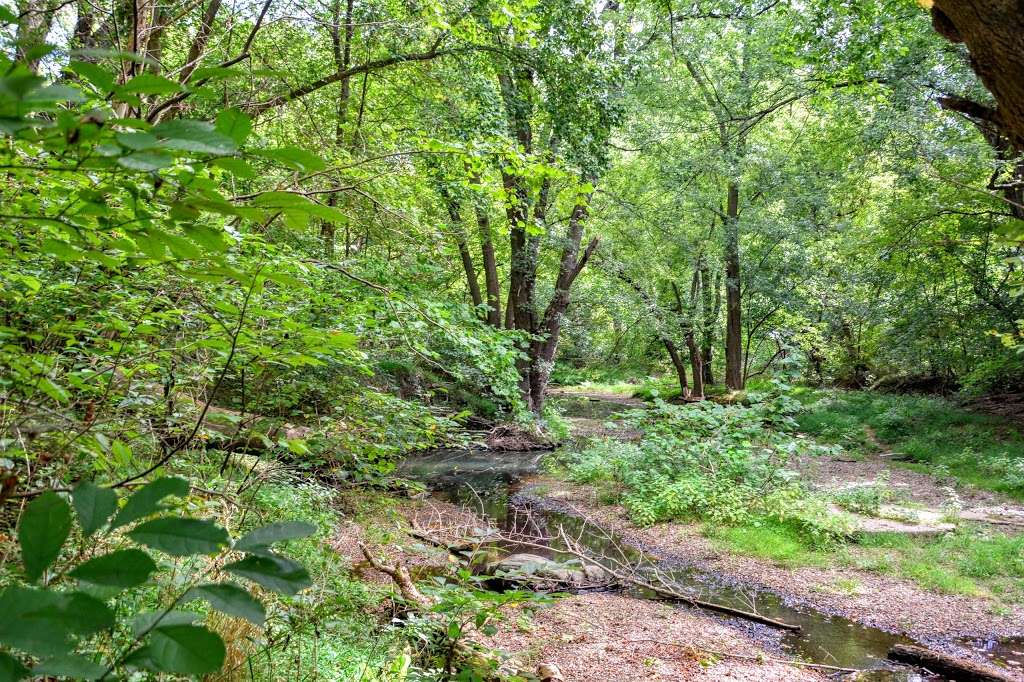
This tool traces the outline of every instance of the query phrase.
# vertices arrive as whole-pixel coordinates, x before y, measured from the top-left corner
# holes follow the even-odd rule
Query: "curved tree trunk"
[[[964,43],[970,54],[972,67],[998,104],[994,114],[996,123],[1017,150],[1024,149],[1024,4],[1019,0],[935,0],[932,9],[933,25],[939,33],[954,43]]]

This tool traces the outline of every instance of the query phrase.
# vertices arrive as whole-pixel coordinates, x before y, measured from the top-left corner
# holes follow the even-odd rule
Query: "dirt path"
[[[869,436],[882,452],[858,458],[843,455],[819,456],[803,456],[794,461],[794,466],[804,480],[817,490],[828,492],[859,487],[880,486],[886,488],[895,498],[884,506],[882,516],[921,525],[932,525],[942,532],[952,528],[942,526],[942,521],[948,516],[955,520],[987,523],[997,527],[1001,532],[1015,533],[1024,532],[1024,505],[1000,494],[900,466],[894,455],[869,431]],[[862,530],[899,530],[898,528],[872,527],[866,523]],[[903,529],[912,533],[912,527]]]

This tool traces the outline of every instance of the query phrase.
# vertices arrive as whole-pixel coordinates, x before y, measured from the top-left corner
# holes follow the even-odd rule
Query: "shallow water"
[[[404,475],[424,482],[438,497],[467,506],[494,520],[505,533],[557,537],[560,528],[593,553],[595,558],[610,557],[658,574],[662,580],[669,579],[674,587],[698,599],[715,602],[802,626],[799,632],[782,631],[780,644],[787,652],[809,662],[873,671],[860,679],[884,682],[909,682],[925,679],[916,673],[885,660],[890,647],[898,643],[913,643],[906,638],[806,607],[789,606],[777,594],[736,587],[692,568],[664,564],[569,514],[530,506],[529,501],[515,496],[520,479],[535,472],[546,453],[438,450],[408,458],[401,467]],[[1013,669],[1024,664],[1024,642],[1005,640],[967,643],[997,664]],[[608,418],[623,407],[602,401],[561,399],[561,407],[573,406],[573,416]],[[526,551],[562,561],[574,559],[554,540],[546,550],[507,543],[508,552]],[[659,598],[641,590],[630,590],[637,598]]]

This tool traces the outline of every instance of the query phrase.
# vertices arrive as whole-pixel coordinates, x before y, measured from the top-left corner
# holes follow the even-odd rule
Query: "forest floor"
[[[806,484],[819,495],[865,491],[874,508],[856,513],[833,507],[853,520],[860,540],[828,551],[814,551],[778,529],[747,527],[717,529],[701,523],[669,522],[646,528],[637,526],[622,506],[609,502],[609,491],[599,486],[577,485],[546,474],[528,480],[524,496],[587,520],[663,560],[680,563],[741,587],[780,595],[790,604],[803,605],[890,632],[904,634],[978,660],[985,660],[967,647],[967,641],[1010,637],[1019,643],[1024,633],[1024,586],[1013,571],[989,570],[988,564],[1024,565],[1024,506],[1017,495],[1009,495],[974,485],[968,481],[990,482],[993,478],[948,454],[958,448],[977,454],[979,470],[989,450],[1014,447],[1020,435],[998,420],[961,411],[926,416],[921,429],[889,428],[904,437],[892,439],[913,452],[931,439],[941,440],[934,467],[908,464],[892,445],[882,442],[868,420],[847,422],[837,429],[834,413],[816,423],[821,414],[812,410],[806,424],[823,441],[843,444],[830,454],[799,457],[792,465]],[[593,435],[588,420],[571,420],[585,436]],[[1010,664],[1024,667],[1024,650]],[[971,433],[974,442],[964,443],[961,433]],[[851,408],[839,397],[840,410]]]
[[[518,496],[583,518],[656,558],[689,567],[750,594],[769,593],[781,596],[787,605],[810,608],[893,633],[905,634],[938,649],[983,662],[987,660],[967,640],[1013,637],[1018,650],[1024,633],[1024,583],[1001,570],[977,571],[978,565],[1024,562],[1016,522],[1024,516],[1024,507],[1017,498],[959,481],[948,468],[937,475],[898,460],[905,443],[889,436],[885,442],[869,422],[853,420],[836,429],[835,415],[819,421],[813,409],[801,426],[807,438],[843,444],[827,454],[794,462],[807,484],[822,493],[851,488],[882,489],[880,506],[855,518],[929,529],[923,533],[864,528],[863,539],[824,551],[808,547],[775,528],[713,528],[702,523],[668,522],[645,528],[633,523],[623,507],[609,502],[599,487],[573,484],[550,475],[537,475],[520,481]],[[689,607],[606,592],[584,592],[561,597],[546,605],[506,608],[493,635],[471,634],[470,639],[498,653],[504,672],[532,674],[540,664],[554,664],[568,680],[827,680],[830,671],[801,667],[785,650],[779,630]],[[338,526],[331,545],[351,568],[351,575],[384,594],[392,580],[369,566],[358,547],[362,542],[382,561],[406,564],[415,579],[456,573],[449,553],[423,542],[419,530],[450,541],[482,522],[471,510],[434,498],[391,498],[375,493],[373,505],[354,497],[353,508],[365,507]],[[574,402],[575,417],[567,418],[576,437],[634,439],[641,433],[608,428],[609,413],[641,406],[643,402],[615,392],[557,391],[552,398]],[[379,600],[377,616],[383,624],[394,616],[392,602]],[[951,496],[959,506],[950,513]],[[955,531],[940,525],[953,522]]]
[[[826,613],[837,614],[866,625],[924,640],[1024,635],[1024,609],[1019,604],[1003,605],[988,597],[941,593],[889,574],[855,568],[838,552],[829,557],[813,557],[782,560],[747,554],[708,535],[704,527],[694,523],[669,522],[646,528],[635,526],[621,506],[599,503],[599,490],[547,477],[535,477],[525,493],[610,531],[661,559],[681,563],[734,584],[784,596],[789,603],[804,604]],[[800,565],[805,560],[812,565]]]

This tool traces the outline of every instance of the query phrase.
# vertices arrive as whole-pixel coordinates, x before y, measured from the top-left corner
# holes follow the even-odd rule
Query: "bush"
[[[210,521],[168,513],[167,497],[188,497],[191,484],[182,478],[164,476],[138,489],[120,507],[116,490],[82,482],[67,499],[50,490],[30,501],[21,516],[18,531],[24,579],[21,584],[9,584],[0,595],[3,621],[0,625],[0,643],[11,650],[0,654],[0,669],[5,671],[4,679],[20,679],[28,675],[95,679],[137,671],[195,677],[219,671],[225,664],[227,649],[224,638],[212,624],[220,621],[209,616],[208,627],[196,624],[205,614],[182,608],[196,601],[206,602],[214,610],[262,629],[267,618],[263,604],[246,589],[224,578],[233,576],[286,596],[294,596],[311,585],[309,573],[302,565],[271,551],[271,545],[306,537],[317,530],[309,524],[298,522],[275,523],[254,530],[233,542],[226,529]],[[72,507],[79,524],[74,533]],[[68,550],[69,539],[76,548]]]
[[[572,482],[596,485],[602,493],[616,491],[610,497],[619,498],[635,522],[645,526],[672,519],[705,520],[715,524],[735,526],[770,517],[789,524],[812,542],[826,542],[845,533],[845,529],[829,514],[823,502],[811,496],[795,482],[795,474],[786,469],[790,456],[814,446],[792,436],[792,412],[798,405],[785,394],[765,395],[765,400],[750,406],[722,406],[709,401],[691,405],[672,405],[658,400],[651,409],[626,412],[624,423],[645,433],[639,444],[610,441],[599,441],[580,453],[561,455],[560,460]]]
[[[1024,391],[1024,355],[1015,352],[1009,355],[989,359],[980,363],[963,377],[961,381],[963,394],[973,396],[979,396],[987,394],[1018,392]]]

